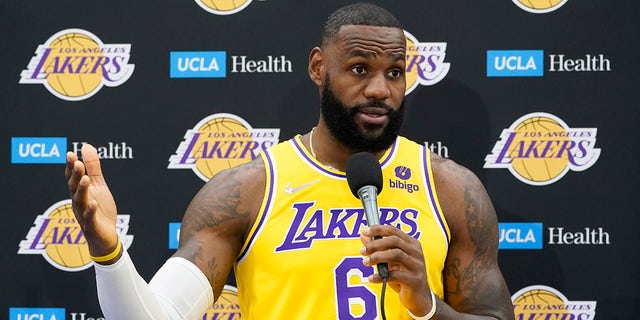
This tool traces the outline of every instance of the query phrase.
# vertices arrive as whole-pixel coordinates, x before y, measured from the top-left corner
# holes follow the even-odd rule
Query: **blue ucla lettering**
[[[326,211],[322,209],[312,209],[316,202],[306,202],[302,203],[294,203],[292,208],[296,213],[282,244],[275,249],[276,252],[310,248],[314,240],[333,239],[350,239],[359,237],[360,231],[367,223],[363,208],[333,208]],[[416,221],[420,212],[414,209],[406,209],[388,208],[380,208],[380,218],[382,224],[391,225],[403,231],[416,239],[421,236]]]
[[[65,320],[65,308],[10,308],[9,313],[9,319],[14,320]]]

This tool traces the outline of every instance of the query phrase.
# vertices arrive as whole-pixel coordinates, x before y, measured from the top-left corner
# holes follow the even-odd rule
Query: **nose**
[[[371,99],[379,100],[383,100],[389,98],[391,94],[391,92],[388,81],[384,74],[376,74],[370,76],[366,85],[364,92],[365,97]]]

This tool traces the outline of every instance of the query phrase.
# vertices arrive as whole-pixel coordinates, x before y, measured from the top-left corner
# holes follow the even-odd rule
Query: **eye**
[[[351,70],[353,72],[357,74],[364,74],[366,71],[364,67],[365,66],[359,65],[358,66],[354,66]]]
[[[389,73],[389,75],[393,78],[397,78],[401,76],[402,75],[402,71],[398,69],[394,69],[396,70],[391,70]]]

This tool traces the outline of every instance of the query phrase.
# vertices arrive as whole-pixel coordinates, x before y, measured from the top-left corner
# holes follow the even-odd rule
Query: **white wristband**
[[[411,317],[415,320],[427,320],[431,319],[434,315],[436,311],[436,297],[433,291],[429,290],[431,294],[432,304],[430,311],[425,315],[420,317],[413,314],[408,309],[407,311]]]

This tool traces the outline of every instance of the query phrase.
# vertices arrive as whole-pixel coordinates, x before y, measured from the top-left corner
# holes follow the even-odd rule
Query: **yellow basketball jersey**
[[[300,135],[269,149],[261,154],[266,166],[267,185],[261,209],[234,267],[238,288],[242,319],[381,319],[379,307],[381,284],[367,283],[366,278],[374,272],[374,268],[364,266],[359,251],[363,246],[359,237],[360,231],[367,224],[362,203],[351,193],[347,183],[345,173],[325,166],[314,159],[301,143]],[[383,176],[383,187],[378,196],[378,204],[381,224],[393,225],[421,242],[426,262],[429,286],[439,297],[443,297],[442,272],[447,253],[450,233],[435,192],[428,149],[400,136],[380,160]],[[385,299],[385,310],[388,319],[411,319],[393,290],[388,286]]]

